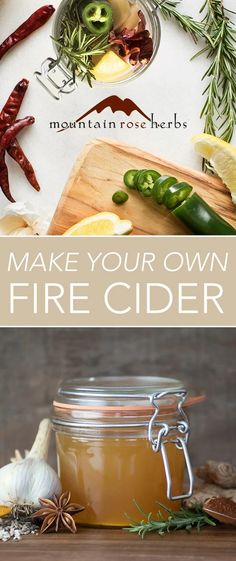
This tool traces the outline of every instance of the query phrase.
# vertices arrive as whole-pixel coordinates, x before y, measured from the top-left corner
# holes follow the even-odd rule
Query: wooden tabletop
[[[164,536],[150,535],[143,540],[136,535],[132,535],[118,529],[105,530],[80,528],[77,535],[65,534],[49,534],[42,536],[32,536],[26,537],[19,542],[0,542],[0,557],[1,561],[50,561],[155,561],[236,561],[236,528],[221,525],[215,528],[204,528],[199,533],[194,530],[190,534],[181,531]]]

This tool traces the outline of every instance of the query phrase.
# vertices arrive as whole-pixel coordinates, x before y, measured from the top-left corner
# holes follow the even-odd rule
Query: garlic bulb
[[[48,225],[48,221],[42,219],[39,215],[29,203],[25,202],[18,202],[6,206],[0,213],[0,236],[31,236],[42,235],[46,233]]]
[[[40,507],[39,498],[52,498],[53,495],[59,495],[61,492],[61,483],[56,473],[46,462],[48,454],[49,443],[51,430],[51,423],[49,419],[44,419],[40,424],[35,441],[30,451],[24,459],[20,459],[1,468],[0,471],[0,505],[14,507],[12,506],[27,505],[34,507]]]

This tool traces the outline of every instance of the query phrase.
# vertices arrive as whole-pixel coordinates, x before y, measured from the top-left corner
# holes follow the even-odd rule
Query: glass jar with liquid
[[[56,440],[59,476],[64,490],[71,490],[72,501],[82,505],[86,508],[79,516],[80,524],[95,526],[124,526],[128,524],[126,514],[132,518],[137,518],[136,502],[143,511],[155,514],[160,508],[158,502],[177,511],[180,507],[182,498],[190,496],[192,492],[193,476],[187,447],[189,432],[189,424],[185,408],[198,398],[187,399],[186,391],[182,383],[175,379],[150,377],[115,377],[111,376],[67,381],[63,383],[59,389],[54,405],[53,423],[56,434]],[[184,490],[184,479],[185,471],[188,479],[186,492]]]
[[[112,0],[112,7],[121,14],[127,15],[122,22],[125,28],[130,20],[130,15],[134,11],[143,13],[147,31],[152,39],[153,51],[150,59],[146,64],[138,63],[134,65],[128,63],[121,66],[120,72],[114,72],[114,63],[108,65],[111,72],[104,72],[91,81],[91,85],[109,86],[113,87],[118,85],[125,84],[130,81],[139,77],[148,69],[155,59],[159,49],[161,36],[161,29],[158,14],[159,9],[155,0],[123,0],[122,5],[120,0]],[[53,43],[56,58],[49,57],[41,63],[41,69],[35,72],[36,77],[46,90],[56,99],[60,99],[61,94],[68,94],[75,90],[77,86],[81,86],[81,80],[85,80],[77,70],[74,77],[72,71],[68,66],[68,57],[62,55],[58,42],[61,37],[64,24],[68,20],[72,7],[80,4],[75,0],[62,0],[57,10],[51,35],[54,38]],[[110,52],[114,50],[111,45]],[[98,60],[103,55],[98,55]]]

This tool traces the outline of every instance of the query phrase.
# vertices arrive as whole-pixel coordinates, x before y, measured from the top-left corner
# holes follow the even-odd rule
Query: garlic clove
[[[25,202],[18,202],[6,206],[0,213],[0,236],[31,236],[42,235],[46,234],[48,226],[48,220],[42,218],[34,209],[29,203]]]
[[[12,215],[8,215],[0,219],[0,236],[5,235],[5,236],[9,235],[13,235],[13,232],[18,230],[19,231],[27,226],[26,225],[24,219],[20,217]]]
[[[45,418],[40,422],[37,434],[34,442],[31,449],[28,454],[27,458],[31,457],[46,460],[48,456],[48,452],[49,446],[52,427],[52,423],[51,423],[50,419]]]
[[[11,462],[15,462],[18,461],[23,460],[23,458],[28,456],[29,452],[28,450],[25,450],[25,454],[23,457],[21,453],[18,449],[15,450],[15,454],[11,459],[10,457]]]

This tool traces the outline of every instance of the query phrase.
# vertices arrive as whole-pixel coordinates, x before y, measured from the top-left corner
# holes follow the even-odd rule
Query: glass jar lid
[[[173,401],[175,394],[184,390],[184,385],[179,380],[165,377],[143,376],[102,376],[100,377],[94,377],[68,380],[64,380],[58,390],[57,398],[53,405],[60,406],[68,406],[74,408],[89,408],[104,409],[113,407],[117,408],[124,407],[144,407],[149,404],[153,394],[166,393],[165,405],[171,405]]]
[[[54,409],[89,411],[94,411],[108,413],[113,411],[119,413],[120,415],[130,413],[147,411],[153,408],[153,399],[158,399],[161,412],[166,412],[175,410],[178,406],[179,398],[183,396],[186,397],[187,392],[182,382],[173,378],[149,376],[127,376],[103,376],[66,380],[62,382],[58,390],[56,398],[54,402]],[[189,396],[185,402],[185,407],[194,403],[202,400],[205,396]]]

